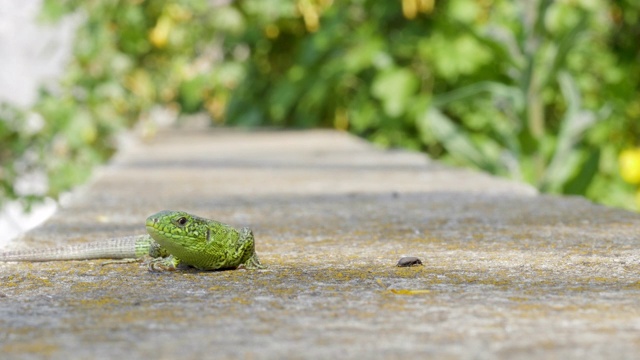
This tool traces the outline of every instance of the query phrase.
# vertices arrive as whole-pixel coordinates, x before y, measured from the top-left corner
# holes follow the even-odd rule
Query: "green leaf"
[[[201,108],[203,101],[203,97],[207,84],[207,80],[202,76],[197,76],[191,79],[185,81],[181,85],[179,98],[182,105],[182,110],[186,113],[192,113],[197,111]]]
[[[541,189],[548,191],[558,191],[568,179],[571,174],[575,171],[574,167],[579,166],[579,161],[576,157],[576,145],[581,142],[586,132],[599,119],[593,111],[589,111],[583,108],[579,90],[572,76],[565,72],[560,72],[558,81],[560,82],[562,93],[568,104],[568,108],[563,119],[558,136],[556,148],[554,153],[541,181]]]
[[[585,158],[577,168],[578,171],[567,181],[563,188],[562,193],[580,195],[585,194],[599,170],[600,156],[600,150],[597,149],[585,154]]]
[[[372,86],[372,95],[382,102],[385,113],[391,117],[397,117],[404,114],[418,87],[418,81],[415,76],[410,70],[403,68],[393,68],[393,69],[379,73],[374,80]]]
[[[459,101],[486,93],[490,94],[495,97],[507,99],[512,108],[517,112],[522,111],[525,105],[525,100],[523,95],[517,87],[491,81],[482,81],[467,86],[461,87],[449,92],[439,94],[433,97],[433,102],[434,106],[441,107],[455,101]]]
[[[475,145],[467,133],[453,122],[453,121],[441,112],[436,107],[430,107],[423,117],[418,120],[418,128],[424,137],[434,136],[445,147],[452,157],[462,160],[463,162],[470,163],[481,169],[490,170],[494,168],[480,148]]]

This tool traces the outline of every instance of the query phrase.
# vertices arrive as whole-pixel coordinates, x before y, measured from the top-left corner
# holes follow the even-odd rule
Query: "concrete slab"
[[[188,270],[165,274],[149,273],[143,263],[105,265],[103,260],[0,265],[0,353],[7,358],[294,358],[537,358],[635,358],[640,350],[639,214],[595,205],[581,198],[539,196],[531,187],[469,171],[445,167],[414,153],[378,150],[346,134],[329,131],[249,132],[218,130],[164,132],[150,144],[125,150],[74,201],[45,224],[11,246],[16,247],[55,245],[144,232],[143,218],[162,209],[180,209],[235,225],[254,228],[258,253],[268,270],[207,272]],[[418,256],[423,266],[395,267],[401,256]]]

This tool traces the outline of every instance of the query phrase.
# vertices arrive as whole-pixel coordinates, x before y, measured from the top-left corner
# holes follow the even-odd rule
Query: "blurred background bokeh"
[[[297,128],[332,128],[353,133],[385,148],[403,148],[421,151],[435,159],[458,166],[466,166],[531,184],[546,193],[581,195],[603,204],[639,210],[640,204],[640,0],[339,0],[150,0],[38,0],[37,22],[44,27],[61,27],[72,34],[70,43],[49,41],[44,30],[27,45],[29,56],[47,56],[46,62],[62,69],[61,76],[38,84],[33,96],[25,101],[0,97],[0,206],[15,200],[27,206],[45,198],[54,198],[87,179],[96,165],[106,162],[118,147],[119,133],[132,128],[144,138],[151,138],[162,122],[179,122],[188,115],[205,113],[213,126]],[[15,92],[12,83],[4,82],[1,94]],[[6,47],[0,51],[7,61],[16,50]],[[29,72],[37,71],[24,65],[13,72]],[[16,38],[17,34],[1,30],[0,35]]]

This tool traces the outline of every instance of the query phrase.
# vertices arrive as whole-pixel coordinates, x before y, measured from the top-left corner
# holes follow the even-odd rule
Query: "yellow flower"
[[[634,148],[625,150],[620,153],[619,158],[620,173],[623,180],[629,183],[634,184],[640,184],[640,148]]]
[[[162,15],[159,19],[155,27],[150,31],[149,35],[149,39],[153,45],[157,48],[163,48],[167,45],[168,38],[173,26],[173,20],[168,16]]]
[[[402,0],[402,7],[403,15],[408,19],[414,19],[418,13],[423,13],[427,14],[432,12],[434,8],[435,4],[435,0]]]

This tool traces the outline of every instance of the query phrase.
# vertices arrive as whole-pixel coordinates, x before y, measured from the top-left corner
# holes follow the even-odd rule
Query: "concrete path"
[[[193,131],[162,132],[152,143],[123,151],[74,201],[45,224],[11,246],[16,247],[59,245],[144,232],[144,217],[163,209],[179,209],[254,230],[259,255],[267,270],[249,271],[150,273],[142,263],[104,265],[104,260],[37,263],[0,263],[0,353],[3,358],[63,359],[110,358],[202,359],[357,358],[453,358],[476,359],[501,358],[635,358],[640,352],[640,215],[595,205],[581,198],[539,196],[530,187],[465,170],[447,168],[414,153],[380,151],[346,134],[328,131],[283,132]],[[424,265],[402,268],[394,266],[401,256],[418,256]]]

